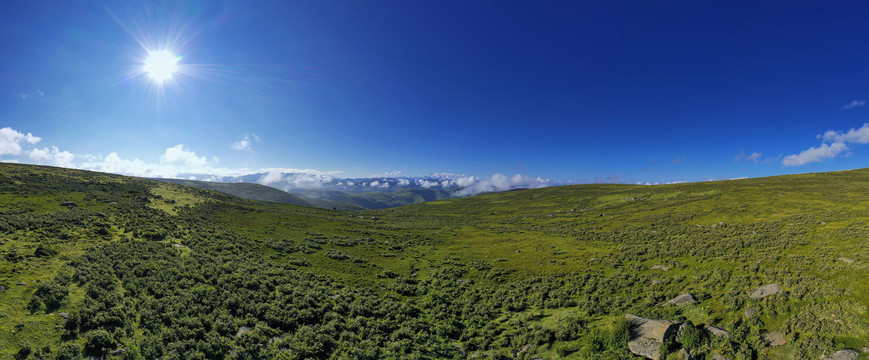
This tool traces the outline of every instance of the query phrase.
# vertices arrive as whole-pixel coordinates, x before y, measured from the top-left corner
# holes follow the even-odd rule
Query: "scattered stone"
[[[690,304],[696,302],[696,298],[692,294],[688,293],[683,293],[678,296],[660,305],[661,306],[673,305],[677,305]]]
[[[856,360],[860,354],[856,351],[852,350],[841,350],[834,353],[829,356],[822,359],[823,360]]]
[[[69,313],[65,312],[59,312],[57,315],[64,318],[64,319],[68,319],[70,315]]]
[[[711,358],[713,360],[731,360],[728,358],[717,354],[713,354]]]
[[[682,348],[681,348],[677,354],[678,357],[685,360],[694,360],[694,358],[686,349]]]
[[[784,334],[781,332],[772,332],[764,335],[763,340],[769,343],[770,346],[780,346],[786,344],[786,340]]]
[[[729,332],[722,328],[706,325],[708,326],[704,326],[704,329],[711,335],[717,337],[721,337],[727,339],[731,338]]]
[[[184,248],[187,246],[177,243],[176,243],[172,245],[174,246],[172,247],[180,248]]]
[[[860,351],[864,353],[869,353],[869,347],[861,347]]]
[[[98,213],[97,216],[103,218],[107,218],[108,216],[106,214],[102,213]]]
[[[781,287],[777,284],[770,284],[759,287],[748,296],[752,299],[758,299],[767,297],[778,293],[781,291]]]
[[[21,282],[17,283],[17,285],[25,285],[28,283],[24,282]]]
[[[120,348],[112,351],[111,354],[116,356],[123,355],[126,353],[126,350],[122,348]]]
[[[74,202],[68,201],[67,202],[63,202],[59,205],[62,206],[64,206],[68,208],[78,207],[76,206],[78,205]]]
[[[0,291],[5,291],[8,289],[4,286],[0,285]]]
[[[653,265],[651,268],[652,270],[659,269],[663,271],[667,271],[671,268],[668,266],[666,266],[658,264],[659,265]]]
[[[628,345],[632,353],[654,360],[660,360],[661,356],[661,344],[668,338],[673,335],[678,327],[677,323],[665,320],[653,320],[640,317],[630,314],[626,314],[625,318],[630,324],[631,332],[631,338]]]
[[[251,329],[250,328],[245,326],[241,326],[238,330],[235,336],[238,337],[251,331]]]
[[[747,308],[744,312],[745,317],[749,318],[753,317],[756,313],[756,310],[753,308]]]
[[[844,257],[839,257],[838,260],[844,262],[848,264],[853,264],[855,260]]]
[[[657,285],[662,283],[662,280],[658,279],[653,279],[652,281],[652,285]]]
[[[826,222],[823,222],[819,223],[823,226],[828,224]]]

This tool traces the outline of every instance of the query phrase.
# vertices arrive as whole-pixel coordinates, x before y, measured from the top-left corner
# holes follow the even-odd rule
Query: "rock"
[[[847,258],[843,257],[839,257],[838,260],[844,262],[848,264],[853,264],[855,260]]]
[[[652,281],[652,285],[658,285],[662,283],[662,280],[658,279],[653,279]]]
[[[116,356],[123,355],[126,353],[126,350],[122,348],[120,348],[112,351],[111,354]]]
[[[759,287],[748,296],[752,299],[758,299],[767,297],[778,293],[781,291],[781,287],[777,284],[770,284]]]
[[[745,317],[749,318],[753,317],[756,313],[756,310],[753,308],[747,308],[744,312]]]
[[[238,330],[235,336],[238,337],[242,336],[242,335],[247,333],[251,331],[251,329],[250,328],[245,326],[241,326]]]
[[[176,243],[172,245],[174,246],[172,247],[181,248],[186,248],[186,246],[178,243]]]
[[[0,285],[0,292],[8,290],[7,289],[7,287]]]
[[[681,359],[688,360],[694,360],[694,358],[686,349],[682,348],[677,352],[677,356]]]
[[[102,213],[98,213],[97,216],[103,218],[107,218],[108,216],[106,214]]]
[[[68,202],[63,202],[59,205],[62,206],[64,206],[69,208],[76,207],[77,207],[77,204],[75,202],[67,201]]]
[[[864,353],[869,353],[869,347],[861,347],[860,351]]]
[[[57,315],[64,318],[64,319],[68,319],[70,315],[69,313],[65,312],[59,312]]]
[[[21,282],[17,283],[17,285],[25,285],[28,283],[24,282]]]
[[[659,265],[654,265],[650,268],[654,270],[657,269],[664,271],[667,271],[671,268],[668,266],[666,266],[658,264]]]
[[[769,343],[770,346],[780,346],[786,344],[786,340],[782,332],[772,332],[764,335],[763,340]]]
[[[626,314],[625,318],[630,324],[630,333],[631,337],[628,343],[628,346],[632,353],[654,360],[659,360],[661,357],[660,349],[662,343],[673,335],[678,327],[677,323],[665,320],[653,320],[640,317],[630,314]]]
[[[708,334],[709,333],[712,336],[725,338],[729,340],[730,336],[729,332],[724,329],[718,327],[705,325],[704,328]]]
[[[713,354],[711,358],[713,360],[731,360],[728,358],[717,354]]]
[[[834,353],[829,356],[822,359],[823,360],[856,360],[860,354],[856,351],[852,350],[841,350]]]
[[[696,302],[696,298],[692,294],[688,293],[683,293],[678,296],[660,305],[662,306],[673,305],[679,305],[688,304]]]

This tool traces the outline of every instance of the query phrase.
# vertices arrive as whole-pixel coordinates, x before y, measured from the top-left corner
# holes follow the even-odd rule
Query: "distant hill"
[[[362,210],[363,207],[354,205],[351,203],[342,203],[325,199],[315,199],[307,200],[300,197],[275,188],[263,185],[251,183],[235,183],[213,182],[177,179],[152,178],[152,180],[189,186],[222,192],[228,194],[251,200],[267,201],[285,204],[344,210]]]
[[[307,201],[312,202],[319,200],[327,200],[335,202],[353,204],[368,209],[381,209],[422,203],[432,201],[447,199],[452,197],[450,191],[439,189],[401,189],[391,193],[381,192],[369,192],[352,194],[340,191],[328,190],[309,190],[297,193]]]

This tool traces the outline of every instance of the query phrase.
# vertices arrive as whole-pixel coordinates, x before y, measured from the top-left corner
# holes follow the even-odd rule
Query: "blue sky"
[[[240,174],[268,169],[300,169],[356,177],[400,172],[401,176],[448,172],[487,178],[496,173],[582,182],[617,181],[630,183],[692,181],[861,168],[869,161],[869,105],[869,49],[865,45],[867,9],[854,2],[532,1],[376,1],[95,2],[17,1],[0,3],[0,160],[49,164],[147,176],[171,176],[183,173]],[[160,85],[142,71],[148,52],[166,48],[180,56],[179,71]]]

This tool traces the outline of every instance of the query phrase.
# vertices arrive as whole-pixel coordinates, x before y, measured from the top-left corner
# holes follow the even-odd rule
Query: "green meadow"
[[[581,185],[501,192],[379,210],[346,211],[246,200],[214,191],[130,177],[30,165],[0,164],[0,301],[0,358],[31,359],[460,359],[637,359],[627,346],[635,331],[624,321],[624,314],[724,328],[729,337],[687,331],[661,345],[661,358],[676,359],[682,347],[696,359],[818,359],[839,350],[869,348],[869,169],[702,183],[649,186],[619,185]],[[780,284],[781,292],[758,300],[748,294],[765,284]],[[673,307],[660,305],[686,291],[697,301]],[[763,335],[782,332],[786,344],[773,346]]]

